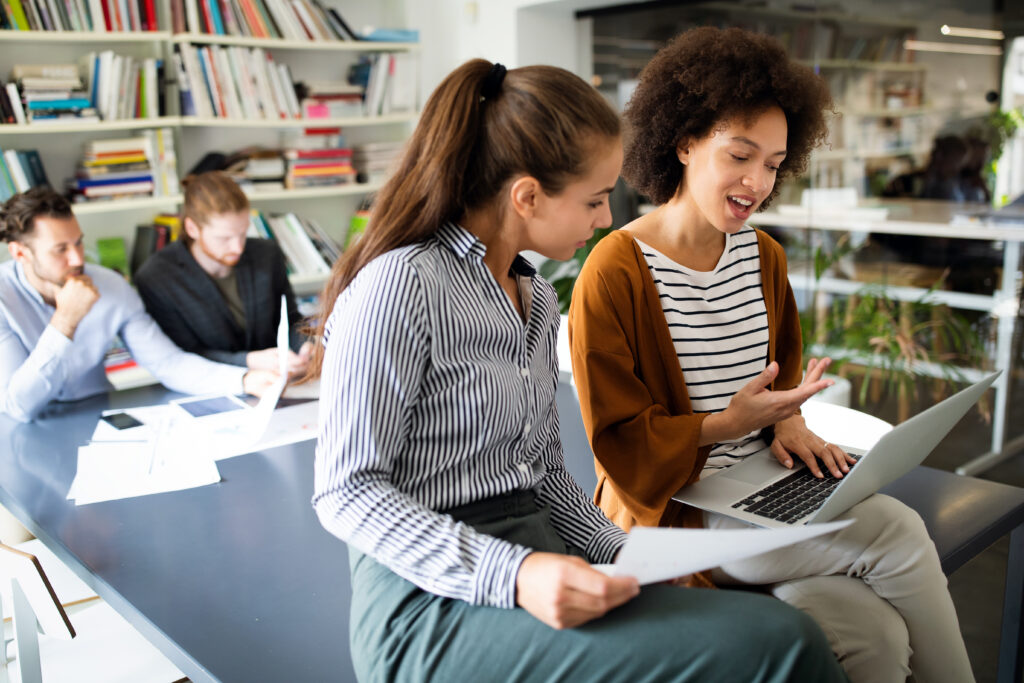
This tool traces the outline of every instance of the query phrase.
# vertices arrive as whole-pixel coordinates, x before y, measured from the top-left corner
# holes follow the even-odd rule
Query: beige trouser
[[[904,681],[911,670],[917,683],[962,683],[974,680],[956,615],[935,547],[917,513],[893,498],[876,493],[837,519],[856,519],[855,523],[837,532],[751,558],[726,564],[712,571],[713,579],[720,585],[769,585],[775,596],[810,614],[823,629],[836,655],[853,682]],[[745,523],[714,513],[705,514],[707,528],[746,528]]]

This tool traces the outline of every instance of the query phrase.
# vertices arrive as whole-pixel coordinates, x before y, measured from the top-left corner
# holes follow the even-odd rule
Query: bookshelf
[[[194,45],[265,49],[278,63],[286,63],[296,82],[308,79],[344,80],[348,67],[364,55],[387,53],[419,53],[418,43],[362,40],[304,40],[167,31],[88,32],[82,31],[0,30],[0,79],[6,82],[13,64],[77,63],[84,54],[108,49],[134,57],[154,57],[164,61],[163,115],[154,118],[39,124],[0,124],[0,149],[38,149],[52,184],[60,190],[66,177],[72,176],[84,142],[95,139],[126,137],[148,129],[165,128],[172,130],[177,154],[177,173],[180,178],[211,150],[228,154],[248,146],[279,147],[285,134],[307,128],[341,128],[349,146],[374,142],[398,142],[405,139],[417,117],[416,111],[380,115],[321,118],[248,119],[182,116],[173,58],[175,46]],[[348,230],[348,220],[365,196],[380,189],[380,181],[346,185],[252,192],[249,197],[254,207],[275,210],[298,210],[320,223],[336,239],[343,242]],[[99,238],[122,237],[130,251],[136,224],[149,221],[156,212],[179,208],[183,196],[175,195],[91,202],[72,205],[86,235],[87,248]],[[341,13],[358,15],[364,21],[378,11],[348,0],[336,3]],[[160,27],[171,26],[171,0],[155,0]],[[322,284],[323,278],[300,279],[310,291]]]

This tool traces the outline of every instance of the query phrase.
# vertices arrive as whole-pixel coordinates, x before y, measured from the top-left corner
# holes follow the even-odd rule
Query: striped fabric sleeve
[[[551,507],[552,523],[562,539],[584,551],[589,561],[593,563],[611,563],[627,539],[626,533],[604,516],[603,512],[588,498],[565,467],[557,411],[553,405],[542,426],[545,444],[543,458],[547,474],[537,489],[539,501]],[[553,381],[558,382],[557,355],[553,350],[551,354]]]
[[[414,267],[397,257],[383,257],[368,265],[339,298],[331,317],[321,383],[320,433],[316,455],[313,505],[325,529],[426,591],[476,604],[507,608],[515,606],[515,578],[530,549],[483,534],[419,503],[393,485],[392,471],[399,458],[431,458],[431,452],[408,453],[408,427],[414,415],[429,352],[430,333],[425,302]]]

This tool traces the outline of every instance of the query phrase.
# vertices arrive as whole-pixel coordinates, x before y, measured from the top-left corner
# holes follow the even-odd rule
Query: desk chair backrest
[[[0,617],[4,616],[2,607],[8,605],[13,617],[16,658],[22,683],[40,683],[41,677],[37,624],[50,636],[67,639],[75,638],[75,631],[38,560],[34,555],[0,544],[0,580],[4,584],[3,597],[0,601]],[[0,652],[0,681],[6,681],[8,677],[5,641]]]

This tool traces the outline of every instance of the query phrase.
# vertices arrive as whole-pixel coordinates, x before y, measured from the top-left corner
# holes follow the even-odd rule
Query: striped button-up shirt
[[[531,549],[480,533],[438,511],[515,491],[534,490],[540,503],[551,507],[554,529],[568,543],[583,550],[592,562],[610,562],[625,540],[625,534],[603,516],[565,470],[555,403],[557,376],[556,338],[559,319],[554,290],[519,256],[512,267],[522,286],[528,314],[526,325],[483,261],[485,246],[468,231],[448,223],[427,241],[388,252],[365,266],[338,299],[328,321],[321,383],[320,434],[316,453],[314,506],[324,528],[426,591],[476,604],[514,607],[516,573]]]

